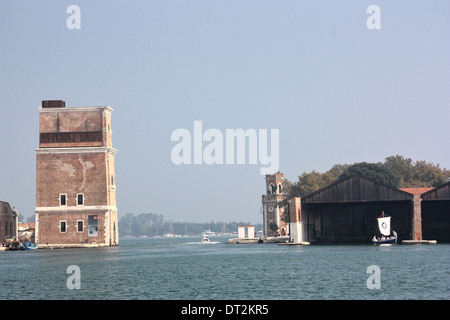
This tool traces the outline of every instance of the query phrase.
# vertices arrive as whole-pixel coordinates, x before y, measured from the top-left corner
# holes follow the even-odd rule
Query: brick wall
[[[75,152],[71,153],[38,153],[36,160],[36,207],[51,207],[60,206],[60,194],[67,194],[67,200],[66,206],[77,206],[77,194],[84,194],[84,206],[95,205],[108,205],[108,194],[111,188],[107,174],[106,165],[108,156],[106,152],[90,153],[82,153]]]
[[[76,211],[67,211],[63,213],[59,212],[47,212],[38,214],[39,232],[39,243],[60,244],[78,244],[93,243],[110,245],[114,245],[118,244],[118,233],[110,232],[115,228],[117,232],[117,223],[116,212],[112,211],[98,210],[81,210]],[[90,235],[89,231],[89,216],[93,217],[97,217],[97,232],[95,236]],[[61,221],[65,222],[65,230],[61,230]],[[82,230],[79,229],[79,221],[82,221]]]

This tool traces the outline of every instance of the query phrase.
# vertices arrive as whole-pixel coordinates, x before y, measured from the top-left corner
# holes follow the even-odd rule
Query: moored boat
[[[22,243],[18,241],[15,241],[7,243],[8,250],[14,251],[25,250],[25,248],[22,244]]]
[[[38,245],[36,243],[34,244],[30,241],[25,241],[23,245],[26,250],[33,250],[38,249]]]
[[[381,236],[377,238],[374,234],[372,241],[375,244],[396,244],[397,242],[397,233],[393,230],[391,234],[391,217],[389,216],[384,216],[384,210],[382,213],[382,217],[377,218],[378,224],[378,228],[381,235]]]

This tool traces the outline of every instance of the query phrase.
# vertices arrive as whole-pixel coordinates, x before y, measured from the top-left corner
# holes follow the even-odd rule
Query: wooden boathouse
[[[376,220],[383,211],[392,218],[392,229],[397,232],[399,242],[406,240],[420,241],[424,239],[431,239],[443,242],[450,242],[450,182],[439,187],[419,190],[393,188],[359,176],[352,176],[337,181],[321,189],[297,199],[299,206],[291,205],[290,224],[294,242],[322,242],[326,243],[353,242],[368,243],[377,231],[377,225]]]
[[[422,194],[421,195],[422,225],[423,239],[434,239],[440,242],[450,242],[450,182],[449,182]]]

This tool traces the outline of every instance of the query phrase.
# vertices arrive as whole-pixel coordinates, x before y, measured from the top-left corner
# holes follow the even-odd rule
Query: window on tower
[[[61,233],[65,233],[67,230],[66,231],[67,227],[67,223],[64,219],[63,221],[60,221],[60,231]]]
[[[82,220],[78,220],[77,223],[77,231],[79,232],[83,232],[84,228],[84,221]]]
[[[84,205],[84,195],[82,194],[77,194],[77,205]]]
[[[63,206],[67,205],[67,195],[65,194],[60,194],[59,201],[60,199],[60,205]]]

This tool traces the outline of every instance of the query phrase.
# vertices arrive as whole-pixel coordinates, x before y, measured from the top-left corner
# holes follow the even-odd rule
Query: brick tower
[[[109,246],[118,245],[118,234],[114,161],[114,156],[117,150],[112,148],[111,113],[113,109],[107,106],[93,107],[76,107],[66,108],[64,101],[58,100],[42,101],[42,106],[39,110],[39,147],[36,151],[36,242],[42,244],[70,246],[86,246],[94,244],[101,246]]]
[[[266,194],[262,196],[263,216],[263,220],[264,236],[275,236],[283,227],[287,224],[281,220],[282,211],[278,204],[280,202],[284,199],[283,194],[283,184],[285,179],[284,174],[279,172],[274,174],[269,174],[265,176],[266,184]]]

